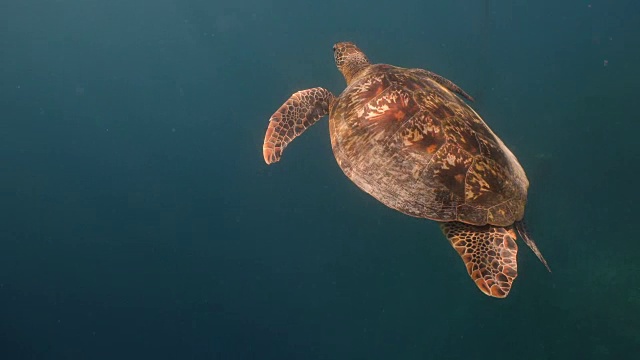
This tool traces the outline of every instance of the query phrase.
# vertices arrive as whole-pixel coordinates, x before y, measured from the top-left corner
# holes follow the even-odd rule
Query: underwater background
[[[639,179],[640,1],[325,1],[317,2],[249,0],[23,0],[3,3],[0,10],[0,359],[636,359],[640,351],[640,211]],[[262,158],[262,142],[269,117],[294,91],[323,85],[338,95],[346,85],[333,63],[332,44],[346,40],[356,42],[374,62],[429,69],[451,80],[477,99],[473,107],[519,158],[531,182],[527,211],[528,227],[554,272],[550,274],[527,247],[520,243],[519,276],[508,298],[500,300],[484,296],[468,277],[464,265],[434,222],[407,217],[382,205],[351,183],[340,170],[331,151],[326,117],[289,145],[281,162],[267,167]]]

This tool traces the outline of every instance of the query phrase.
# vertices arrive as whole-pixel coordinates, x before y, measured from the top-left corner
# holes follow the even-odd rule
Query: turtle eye
[[[336,50],[336,46],[334,43],[333,48],[334,53]]]

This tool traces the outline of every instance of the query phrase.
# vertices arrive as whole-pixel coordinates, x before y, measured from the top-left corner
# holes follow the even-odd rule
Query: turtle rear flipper
[[[541,252],[531,237],[530,237],[525,225],[524,220],[514,222],[514,225],[520,235],[524,241],[535,254],[541,262],[542,262],[549,272],[551,272],[550,268],[543,256]]]
[[[287,145],[296,137],[300,135],[309,127],[321,118],[329,113],[329,107],[334,97],[331,92],[323,88],[319,87],[296,92],[271,116],[269,125],[265,135],[263,146],[263,154],[265,162],[269,164],[279,161],[282,154]]]
[[[504,228],[487,225],[483,226],[475,226],[457,222],[445,222],[440,225],[443,232],[464,261],[469,275],[481,291],[492,297],[503,298],[507,296],[517,275],[517,264],[516,260],[517,250],[515,233]]]

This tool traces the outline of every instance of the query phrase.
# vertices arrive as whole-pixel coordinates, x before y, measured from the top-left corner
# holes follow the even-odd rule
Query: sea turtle
[[[296,92],[271,116],[263,144],[263,155],[267,165],[279,161],[286,146],[322,117],[328,114],[332,149],[340,168],[358,187],[387,206],[408,215],[437,221],[445,235],[462,258],[469,274],[480,290],[490,296],[502,298],[507,296],[517,275],[517,261],[516,231],[549,270],[547,263],[524,227],[523,219],[529,183],[524,171],[517,159],[474,110],[455,94],[473,102],[473,98],[449,80],[426,70],[403,68],[385,64],[371,64],[367,57],[354,43],[342,42],[333,46],[335,61],[348,86],[338,97],[321,87]]]

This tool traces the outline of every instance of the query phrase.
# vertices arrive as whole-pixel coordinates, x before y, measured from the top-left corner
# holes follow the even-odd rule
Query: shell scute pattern
[[[476,139],[478,140],[480,153],[484,158],[491,159],[497,164],[505,169],[509,169],[510,165],[510,161],[505,155],[505,154],[496,142],[489,137],[485,135],[480,134],[476,132]]]
[[[455,115],[455,112],[449,107],[440,105],[446,101],[441,94],[431,91],[423,91],[415,92],[414,96],[422,109],[423,109],[429,113],[434,117],[443,120]]]
[[[476,132],[466,125],[466,122],[456,116],[454,116],[447,119],[444,127],[446,138],[449,143],[455,144],[465,151],[473,156],[480,154],[480,145],[476,137]]]
[[[444,131],[440,120],[421,110],[413,116],[408,123],[404,125],[399,134],[401,141],[394,141],[407,150],[419,154],[430,156],[434,154],[446,141]]]
[[[489,221],[499,224],[512,222],[523,213],[526,192],[519,197],[520,190],[509,179],[510,163],[493,134],[479,116],[462,101],[439,84],[404,69],[386,65],[373,65],[366,74],[346,88],[333,107],[331,118],[332,140],[338,161],[345,172],[361,188],[389,206],[410,215],[445,221],[457,220],[479,225],[485,224]]]

